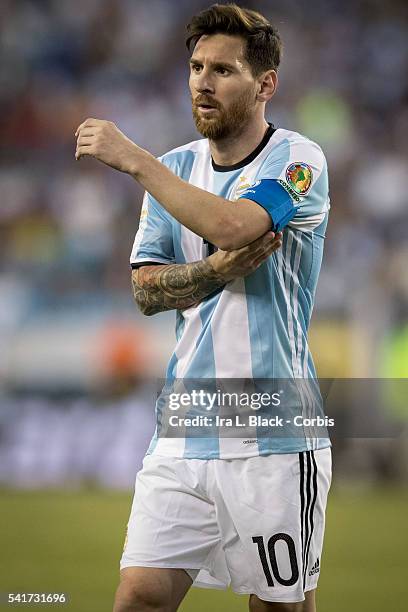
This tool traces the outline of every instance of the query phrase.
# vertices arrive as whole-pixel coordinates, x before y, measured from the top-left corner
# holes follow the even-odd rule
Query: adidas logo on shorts
[[[315,574],[319,573],[320,569],[320,564],[319,559],[318,557],[315,563],[309,572],[309,576],[311,576]]]

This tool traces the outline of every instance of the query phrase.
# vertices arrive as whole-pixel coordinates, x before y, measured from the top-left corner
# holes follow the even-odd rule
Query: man
[[[177,345],[167,370],[167,379],[314,379],[315,371],[306,338],[321,261],[329,204],[326,162],[319,146],[293,131],[276,129],[265,121],[265,106],[275,93],[281,50],[279,34],[261,14],[233,5],[216,5],[194,17],[189,25],[187,45],[192,51],[189,82],[194,120],[203,139],[175,149],[158,160],[126,138],[112,123],[89,118],[78,127],[76,158],[89,155],[133,177],[147,189],[131,258],[134,295],[140,308],[147,315],[170,309],[177,309]],[[230,585],[236,592],[249,594],[249,609],[254,612],[272,610],[313,612],[323,541],[325,507],[331,474],[330,441],[302,430],[302,436],[275,438],[271,435],[253,439],[189,436],[174,438],[162,436],[158,427],[136,481],[136,489],[121,566],[121,581],[116,596],[114,611],[176,611],[192,583],[220,588]]]

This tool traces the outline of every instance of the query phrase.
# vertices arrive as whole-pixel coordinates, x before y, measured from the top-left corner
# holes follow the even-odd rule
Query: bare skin
[[[191,586],[192,581],[188,574],[182,569],[168,569],[144,567],[130,567],[121,570],[120,577],[120,582],[116,593],[113,612],[176,612],[181,602]]]
[[[192,584],[190,576],[183,569],[173,569],[141,567],[130,567],[122,570],[120,581],[116,594],[113,612],[176,612]],[[303,602],[292,603],[270,602],[262,601],[255,595],[251,595],[249,599],[249,612],[315,612],[315,590],[305,592],[305,598]]]
[[[174,309],[183,310],[200,303],[203,299],[224,285],[225,281],[214,270],[206,258],[205,260],[185,264],[163,265],[147,265],[132,271],[132,281],[133,293],[135,300],[143,314],[148,316]]]
[[[305,600],[302,602],[291,603],[275,602],[268,602],[260,600],[256,595],[251,595],[249,601],[249,611],[252,612],[316,612],[315,601],[315,590],[312,590],[305,593]]]
[[[271,228],[271,219],[266,210],[251,200],[242,198],[239,202],[231,201],[197,187],[184,181],[151,155],[130,141],[113,123],[96,119],[88,119],[78,129],[78,142],[76,158],[79,159],[86,155],[92,156],[115,168],[131,175],[176,219],[183,225],[222,250],[232,250],[248,244],[263,234]]]
[[[194,108],[196,108],[203,127],[203,135],[208,137],[212,156],[215,162],[222,165],[230,165],[238,162],[250,154],[262,139],[268,125],[264,117],[265,105],[275,93],[278,83],[277,73],[273,70],[268,70],[255,78],[245,57],[245,43],[241,37],[219,34],[210,36],[202,36],[197,43],[190,59],[190,71],[189,86]],[[250,110],[251,116],[250,122],[243,120],[220,138],[212,138],[205,133],[205,128],[221,120],[219,115],[224,115],[232,126],[234,120],[230,112],[235,102],[242,92],[249,92],[249,101],[253,100]],[[216,106],[215,110],[209,111],[199,106],[202,101]]]
[[[149,314],[172,308],[189,308],[233,278],[242,277],[256,269],[273,251],[267,254],[265,248],[255,255],[253,243],[270,231],[272,224],[269,214],[258,204],[248,199],[230,201],[183,181],[147,152],[128,139],[112,122],[88,117],[77,129],[76,160],[89,156],[133,177],[181,224],[222,250],[201,262],[168,266],[155,266],[132,274],[136,301]],[[277,85],[277,75],[273,69],[258,75],[253,75],[245,58],[244,40],[238,36],[216,34],[200,37],[191,59],[189,83],[193,104],[204,125],[216,122],[242,100],[247,100],[250,110],[248,119],[231,132],[217,138],[208,136],[211,154],[216,163],[227,165],[240,161],[260,144],[266,128],[265,105],[274,95]],[[116,597],[114,612],[175,612],[191,585],[191,580],[183,569],[128,568],[121,571],[121,581]],[[251,612],[315,612],[314,593],[307,593],[305,603],[269,603],[251,594],[249,605]]]
[[[253,272],[277,249],[281,246],[282,233],[275,234],[268,231],[266,234],[251,244],[240,249],[228,252],[218,251],[203,260],[187,264],[155,265],[146,265],[132,271],[132,283],[134,297],[142,313],[149,316],[163,311],[175,309],[182,310],[198,304],[206,297],[235,278],[243,277]]]
[[[255,202],[244,198],[237,202],[228,200],[183,181],[149,153],[132,142],[112,122],[88,117],[76,130],[77,144],[75,156],[77,160],[85,156],[91,156],[119,171],[130,174],[137,181],[175,218],[183,225],[223,250],[234,250],[249,244],[272,228],[269,214]],[[203,36],[196,45],[192,58],[189,86],[193,102],[204,123],[216,121],[223,112],[226,117],[245,91],[250,105],[249,115],[246,121],[232,132],[216,140],[209,139],[210,150],[216,163],[230,164],[240,160],[252,151],[261,141],[267,126],[264,115],[266,104],[274,94],[277,86],[277,76],[275,70],[269,70],[254,77],[244,55],[245,40],[240,37],[217,34],[210,36]],[[218,107],[208,112],[200,104],[200,100],[210,101]]]

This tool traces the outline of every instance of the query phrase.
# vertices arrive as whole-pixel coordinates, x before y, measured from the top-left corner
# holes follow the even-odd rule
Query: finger
[[[77,128],[75,132],[75,136],[78,136],[79,132],[83,129],[85,128],[87,119],[86,121],[82,122]]]
[[[247,253],[254,254],[260,252],[275,238],[274,232],[269,231],[245,247]]]
[[[269,258],[270,254],[267,256],[260,257],[254,260],[252,264],[252,269],[255,270],[258,268]]]
[[[234,255],[237,261],[244,263],[242,264],[248,263],[253,260],[254,257],[261,255],[264,251],[271,243],[276,237],[274,231],[269,231],[264,234],[251,243],[245,246],[235,250]]]
[[[263,251],[268,252],[276,250],[277,246],[281,246],[282,240],[282,232],[278,232],[274,237],[272,240],[270,240],[264,244]]]
[[[83,136],[82,134],[78,137],[77,142],[77,146],[82,145],[89,145],[93,144],[94,140],[95,140],[93,135],[87,136]]]
[[[275,238],[275,233],[271,230],[261,236],[253,243],[252,244],[258,243],[261,244],[266,244],[268,243]]]
[[[271,232],[269,232],[263,236],[265,245],[268,246],[273,242],[277,240],[282,239],[282,232],[275,232],[277,233]]]
[[[86,146],[80,145],[82,146],[77,147],[75,155],[76,160],[78,160],[82,157],[87,155],[91,155],[91,157],[94,153],[94,150],[92,146]]]
[[[277,250],[282,246],[282,242],[281,240],[277,240],[272,243],[269,246],[262,254],[255,257],[253,263],[254,266],[258,267],[265,261]]]
[[[77,136],[92,136],[97,134],[98,132],[98,128],[96,127],[92,127],[86,126],[86,127],[79,129],[78,130]]]
[[[282,239],[278,239],[278,238],[273,241],[268,246],[265,250],[265,253],[269,253],[269,254],[275,251],[282,246]]]
[[[256,246],[273,238],[274,236],[275,235],[273,231],[269,230],[269,231],[259,237],[247,245],[245,246],[250,247],[256,247]]]
[[[78,128],[75,134],[76,137],[81,136],[92,136],[97,134],[98,132],[98,127],[96,126],[91,127],[89,126],[85,126],[87,127]]]
[[[269,245],[267,245],[267,249],[271,248],[275,248],[277,244],[278,245],[281,246],[282,244],[283,238],[282,240],[282,235],[276,235]]]
[[[282,240],[277,240],[277,241],[272,244],[274,245],[271,245],[271,252],[275,252],[277,250],[282,247]]]
[[[75,136],[77,136],[80,130],[84,128],[85,127],[97,127],[101,120],[100,120],[93,118],[87,118],[86,120],[79,125],[75,133]]]

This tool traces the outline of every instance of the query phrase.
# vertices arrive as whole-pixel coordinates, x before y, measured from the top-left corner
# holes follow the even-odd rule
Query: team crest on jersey
[[[302,162],[296,162],[291,164],[290,164],[286,170],[286,179],[289,185],[294,189],[296,193],[302,196],[306,194],[310,188],[312,181],[313,176],[311,167],[307,164]]]
[[[249,188],[251,186],[249,182],[248,181],[247,177],[243,176],[239,176],[239,183],[235,190],[235,194],[236,200],[242,193],[242,192]]]

